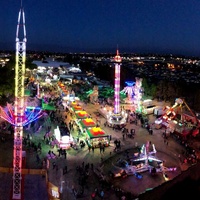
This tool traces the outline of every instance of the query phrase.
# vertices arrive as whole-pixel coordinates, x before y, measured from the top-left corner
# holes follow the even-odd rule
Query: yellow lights
[[[175,69],[175,65],[171,63],[167,63],[167,67],[170,69]]]
[[[99,127],[95,127],[91,130],[93,130],[93,132],[102,132],[102,129]]]
[[[77,109],[81,109],[81,106],[77,105],[75,105],[74,108]]]
[[[87,112],[85,111],[79,111],[78,113],[81,115],[87,115]]]
[[[163,173],[163,177],[165,181],[168,181],[169,179],[168,175],[165,173]]]
[[[94,123],[94,121],[90,118],[86,118],[84,121],[87,123]]]

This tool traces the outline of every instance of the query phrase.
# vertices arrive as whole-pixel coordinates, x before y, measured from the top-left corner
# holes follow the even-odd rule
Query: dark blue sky
[[[117,45],[118,45],[120,52],[147,53],[169,53],[194,56],[200,56],[200,0],[23,0],[23,5],[25,12],[27,36],[27,50],[43,50],[67,52],[115,52]],[[0,8],[0,49],[3,50],[7,49],[11,50],[15,50],[15,37],[18,13],[20,8],[20,0],[2,0]]]

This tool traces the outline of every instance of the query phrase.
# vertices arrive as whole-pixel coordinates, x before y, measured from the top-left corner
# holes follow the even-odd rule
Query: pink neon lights
[[[114,110],[114,114],[119,114],[120,112],[120,70],[121,60],[122,60],[120,56],[119,57],[119,53],[117,49],[117,54],[114,59],[116,63],[115,64],[115,95]]]

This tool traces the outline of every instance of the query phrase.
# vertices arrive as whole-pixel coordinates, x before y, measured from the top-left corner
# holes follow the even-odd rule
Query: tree
[[[0,80],[0,85],[1,85],[0,89],[0,93],[1,97],[6,96],[14,95],[14,85],[15,69],[14,71],[15,67],[15,61],[13,57],[11,57],[10,61],[3,67],[0,68],[0,73],[2,78]]]

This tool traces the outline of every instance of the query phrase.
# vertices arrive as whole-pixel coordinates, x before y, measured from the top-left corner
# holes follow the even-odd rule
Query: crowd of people
[[[47,87],[45,86],[42,90],[46,95],[45,101],[46,103],[50,102],[56,109],[52,111],[46,111],[47,114],[42,117],[36,125],[33,124],[31,129],[26,131],[23,138],[23,144],[26,149],[30,152],[36,154],[36,163],[41,164],[44,169],[44,165],[47,169],[47,160],[52,160],[52,168],[56,170],[58,166],[57,162],[58,162],[57,158],[61,158],[67,159],[67,150],[60,147],[53,133],[54,126],[67,126],[69,130],[69,134],[73,135],[74,142],[79,150],[76,155],[81,151],[83,152],[88,148],[88,153],[92,154],[95,150],[87,145],[86,135],[83,133],[81,131],[75,120],[74,114],[69,108],[64,106],[62,100],[61,96],[54,95],[54,90],[58,91],[56,86]],[[109,141],[113,141],[114,147],[113,145],[112,153],[108,154],[109,156],[113,156],[114,153],[120,151],[122,144],[122,140],[124,141],[127,139],[134,139],[137,133],[134,128],[128,128],[127,124],[133,124],[136,126],[141,126],[147,129],[150,135],[153,135],[153,130],[151,126],[149,126],[148,121],[141,116],[133,112],[127,111],[129,115],[128,116],[126,124],[120,126],[116,125],[112,126],[105,121],[105,123],[98,122],[99,127],[103,125],[106,129],[118,132],[121,138],[114,138],[110,135]],[[85,194],[86,189],[89,190],[87,187],[92,187],[91,182],[94,170],[97,166],[93,163],[89,163],[85,164],[84,162],[72,170],[76,170],[78,178],[74,180],[72,189],[74,196],[78,197]],[[90,195],[93,200],[98,197],[102,199],[104,198],[108,188],[113,189],[116,193],[122,199],[128,199],[129,194],[119,188],[115,188],[111,185],[106,183],[105,181],[99,180],[99,184],[96,184],[95,187]],[[99,156],[99,160],[102,164],[104,156],[106,147],[102,145],[99,145],[99,154],[95,153],[95,156]],[[43,141],[35,141],[34,139],[35,135],[31,133],[35,125],[34,131],[39,134],[43,133]],[[195,152],[190,152],[186,145],[186,151],[187,155],[191,155],[191,160],[188,156],[188,162],[192,162],[197,159],[195,156]],[[69,167],[67,164],[63,169],[63,174],[65,175],[69,172]],[[44,147],[49,150],[44,154]],[[112,151],[109,149],[110,153]]]

